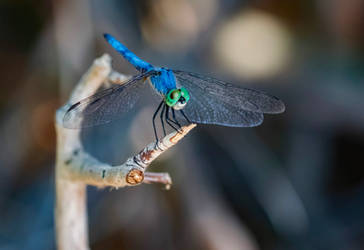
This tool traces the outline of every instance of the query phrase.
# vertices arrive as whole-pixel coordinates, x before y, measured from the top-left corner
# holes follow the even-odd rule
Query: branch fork
[[[111,166],[99,161],[84,151],[79,136],[80,130],[74,130],[63,128],[62,123],[63,116],[68,108],[75,102],[92,94],[105,82],[116,82],[119,84],[127,79],[127,77],[111,69],[111,60],[108,55],[104,55],[96,60],[89,70],[82,78],[80,82],[74,90],[68,103],[57,111],[56,118],[56,125],[58,138],[57,167],[59,166],[63,177],[75,181],[81,181],[87,184],[101,187],[105,186],[120,187],[137,185],[143,183],[164,183],[167,187],[173,183],[168,173],[152,173],[146,172],[147,167],[161,154],[173,146],[196,126],[195,124],[185,126],[178,132],[172,132],[157,142],[153,142],[148,145],[136,155],[127,159],[123,164],[116,166]]]
[[[197,125],[193,124],[182,127],[179,132],[172,132],[157,142],[153,142],[148,145],[136,155],[128,158],[123,164],[116,166],[112,166],[99,161],[84,150],[80,138],[80,134],[81,130],[69,129],[63,127],[63,117],[70,106],[74,103],[95,93],[103,83],[111,82],[122,84],[128,77],[113,70],[111,66],[111,59],[109,55],[105,54],[96,60],[82,78],[73,91],[70,98],[67,103],[56,111],[55,125],[57,134],[56,179],[56,225],[58,249],[88,249],[86,198],[86,185],[91,185],[101,187],[113,187],[117,188],[121,187],[138,185],[144,183],[148,184],[153,183],[162,183],[168,190],[172,182],[171,178],[168,173],[154,173],[145,171],[149,165],[159,156],[177,143]]]

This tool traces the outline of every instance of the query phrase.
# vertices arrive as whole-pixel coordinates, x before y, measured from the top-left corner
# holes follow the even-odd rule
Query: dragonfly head
[[[165,101],[167,105],[177,110],[183,109],[185,105],[186,105],[190,98],[188,91],[183,87],[179,89],[173,89],[168,92],[165,98]]]

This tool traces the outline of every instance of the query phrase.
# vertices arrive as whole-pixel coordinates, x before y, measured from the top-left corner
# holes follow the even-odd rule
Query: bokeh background
[[[116,190],[88,188],[90,242],[92,249],[216,249],[220,250],[247,249],[324,249],[357,250],[364,248],[364,0],[257,0],[253,1],[223,0],[189,0],[85,1],[57,0],[51,1],[1,0],[0,8],[0,249],[55,249],[53,213],[54,197],[55,132],[53,123],[55,110],[66,101],[71,90],[96,57],[108,52],[112,56],[114,68],[131,75],[137,73],[102,38],[104,32],[111,33],[142,58],[156,65],[202,73],[235,83],[263,90],[280,97],[286,103],[286,113],[267,117],[261,127],[240,129],[200,125],[172,150],[152,164],[150,171],[169,171],[174,181],[171,191],[166,191],[160,185],[144,185]],[[82,136],[86,149],[101,160],[114,164],[121,163],[129,155],[136,152],[153,139],[151,119],[155,107],[144,105],[137,108],[123,119],[111,124],[83,131]]]

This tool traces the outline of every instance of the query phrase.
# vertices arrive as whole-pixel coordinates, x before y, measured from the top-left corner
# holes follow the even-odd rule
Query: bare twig
[[[107,54],[95,60],[88,72],[82,78],[74,90],[67,104],[60,108],[56,113],[57,149],[56,172],[56,210],[55,214],[58,249],[88,249],[88,239],[86,201],[86,185],[92,185],[100,187],[110,186],[118,188],[120,187],[137,185],[143,183],[160,183],[165,184],[167,189],[172,183],[171,179],[168,173],[152,173],[146,172],[146,168],[161,154],[173,146],[181,139],[192,129],[197,125],[193,124],[182,127],[180,133],[174,132],[161,139],[158,143],[152,142],[136,155],[127,159],[126,162],[118,166],[111,166],[105,163],[99,161],[84,151],[80,139],[80,130],[65,129],[62,125],[62,121],[65,113],[71,104],[94,93],[105,81],[122,81],[127,79],[127,77],[112,70],[111,65],[111,59]]]

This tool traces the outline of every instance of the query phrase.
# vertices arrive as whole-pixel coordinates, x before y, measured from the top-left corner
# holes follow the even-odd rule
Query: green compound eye
[[[187,90],[187,88],[186,90],[183,86],[180,90],[181,90],[181,96],[184,97],[186,102],[188,102],[190,98],[190,96]]]
[[[181,109],[186,105],[190,98],[188,91],[183,87],[180,89],[174,89],[168,92],[167,96],[166,97],[165,102],[168,106],[172,107],[177,110]]]
[[[165,101],[168,106],[173,107],[178,101],[182,94],[181,95],[181,90],[177,89],[172,89],[174,90],[169,91],[166,97],[166,100]]]

